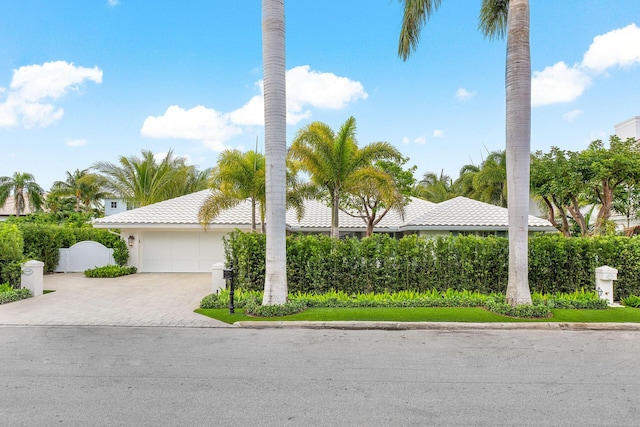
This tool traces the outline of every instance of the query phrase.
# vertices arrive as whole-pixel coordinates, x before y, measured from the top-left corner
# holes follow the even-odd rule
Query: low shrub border
[[[29,289],[25,288],[21,289],[14,289],[4,292],[0,292],[0,304],[3,304],[13,302],[31,297],[32,295]]]
[[[91,278],[113,278],[136,273],[137,270],[136,267],[123,267],[115,265],[106,265],[108,266],[99,267],[92,269],[85,270],[84,273],[85,276]]]
[[[500,294],[484,295],[477,292],[449,290],[442,292],[435,290],[423,292],[403,291],[393,293],[387,292],[379,294],[371,293],[349,295],[345,292],[332,290],[323,294],[311,294],[297,293],[289,295],[289,304],[293,307],[279,308],[284,306],[260,306],[257,301],[262,299],[262,291],[249,291],[240,289],[235,292],[234,303],[236,307],[243,308],[252,315],[267,317],[288,315],[302,310],[307,307],[312,308],[347,308],[370,307],[483,307],[497,314],[514,317],[525,318],[550,317],[552,308],[595,309],[607,309],[607,301],[599,298],[596,292],[580,290],[570,294],[536,294],[532,296],[533,304],[514,307],[506,303],[504,296]],[[224,290],[217,294],[210,294],[203,298],[200,304],[200,309],[222,308],[229,307],[229,292]]]

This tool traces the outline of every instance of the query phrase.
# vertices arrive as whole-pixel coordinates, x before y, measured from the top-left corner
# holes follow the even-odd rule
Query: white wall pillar
[[[22,263],[21,287],[29,289],[34,297],[37,296],[43,295],[43,275],[44,263],[36,260],[31,260],[23,264]]]
[[[596,289],[599,294],[601,299],[607,299],[609,305],[612,305],[614,301],[613,286],[613,280],[617,280],[617,274],[618,270],[614,268],[605,265],[600,267],[596,268]]]

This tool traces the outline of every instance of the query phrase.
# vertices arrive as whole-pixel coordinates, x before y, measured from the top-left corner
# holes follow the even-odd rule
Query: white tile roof
[[[508,209],[463,197],[457,197],[437,204],[434,208],[417,218],[407,221],[401,228],[414,230],[421,229],[449,229],[453,230],[478,228],[483,229],[508,229]],[[529,215],[529,228],[534,229],[542,228],[546,231],[554,231],[555,229],[547,220]]]
[[[461,197],[438,204],[415,198],[406,206],[404,219],[395,210],[388,213],[375,229],[381,231],[426,230],[430,229],[439,230],[507,229],[507,209]],[[198,221],[198,211],[210,191],[204,190],[199,192],[94,220],[94,226],[100,228],[196,228],[201,227]],[[295,211],[288,209],[286,220],[289,229],[295,231],[329,231],[331,219],[331,209],[321,202],[313,200],[305,201],[305,216],[298,222]],[[210,224],[211,228],[249,228],[251,224],[251,204],[249,200],[245,200],[235,207],[224,211]],[[340,211],[339,222],[341,230],[352,230],[364,231],[366,223],[360,218],[354,218]],[[531,228],[553,231],[552,225],[545,220],[530,215],[529,224]]]

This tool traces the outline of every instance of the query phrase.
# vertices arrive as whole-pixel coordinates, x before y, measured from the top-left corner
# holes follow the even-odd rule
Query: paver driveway
[[[0,325],[63,325],[86,326],[163,326],[186,327],[226,327],[230,325],[192,312],[198,307],[200,299],[211,292],[211,273],[142,273],[110,279],[86,278],[83,273],[58,273],[44,275],[44,289],[56,290],[45,295],[7,304],[0,305]]]

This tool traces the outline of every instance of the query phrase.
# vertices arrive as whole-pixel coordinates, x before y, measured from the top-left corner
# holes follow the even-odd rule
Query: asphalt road
[[[407,331],[271,330],[96,327],[1,327],[0,332],[0,424],[10,426],[174,425],[243,426],[383,426],[388,425],[481,426],[634,426],[640,424],[640,332],[615,331]]]

